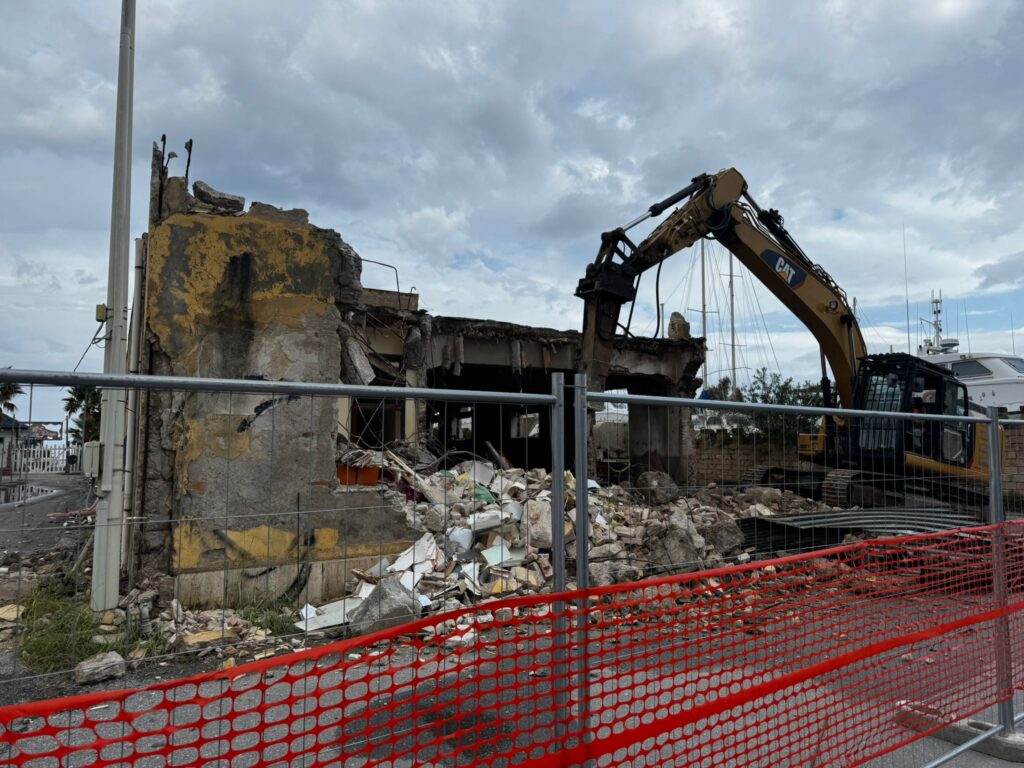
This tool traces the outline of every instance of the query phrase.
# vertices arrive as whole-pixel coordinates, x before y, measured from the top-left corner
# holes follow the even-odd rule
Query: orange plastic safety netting
[[[1011,678],[1024,683],[1021,669],[1001,669],[997,649],[1005,639],[1021,659],[1024,580],[1024,527],[1008,524],[922,536],[869,541],[804,555],[581,592],[503,600],[418,621],[392,630],[137,691],[105,692],[0,709],[0,765],[35,766],[549,766],[751,766],[858,765],[1010,696]],[[993,552],[1004,565],[1005,579],[993,579]]]

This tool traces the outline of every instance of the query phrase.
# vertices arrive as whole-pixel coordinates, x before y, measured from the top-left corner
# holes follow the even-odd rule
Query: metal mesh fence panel
[[[783,558],[582,591],[498,600],[281,657],[134,690],[100,693],[0,708],[0,761],[14,766],[382,765],[487,766],[539,765],[856,766],[1011,696],[997,675],[995,646],[1001,626],[1008,626],[1016,650],[1021,640],[1020,610],[1024,609],[1024,524],[1008,524],[869,541]],[[1004,548],[1005,601],[994,587],[993,552],[996,545]],[[1015,661],[1015,686],[1024,679]]]

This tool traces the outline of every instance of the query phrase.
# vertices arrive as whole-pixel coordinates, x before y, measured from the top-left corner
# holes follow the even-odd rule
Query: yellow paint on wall
[[[258,329],[274,323],[286,328],[299,327],[301,318],[308,313],[323,316],[333,305],[333,283],[328,279],[303,281],[301,275],[310,271],[327,274],[330,268],[330,257],[325,239],[316,236],[313,228],[260,219],[252,220],[241,217],[176,214],[150,229],[148,248],[147,319],[151,329],[161,340],[187,340],[192,345],[179,358],[187,375],[197,375],[198,341],[203,337],[202,328],[212,318],[210,312],[223,310],[232,300],[218,294],[223,288],[232,258],[247,253],[252,255],[252,284],[257,287],[244,299],[245,322]],[[176,266],[171,278],[165,275],[172,248],[172,234],[176,231],[188,233],[185,269]],[[159,308],[168,291],[177,299],[176,303],[182,311],[170,316]]]
[[[179,524],[174,530],[172,538],[172,545],[173,549],[172,558],[173,565],[176,570],[194,570],[199,568],[203,559],[203,554],[206,549],[203,539],[204,533],[194,521],[186,521]]]
[[[294,561],[296,552],[296,537],[294,533],[265,525],[261,525],[256,527],[239,531],[233,530],[223,530],[224,537],[232,544],[227,549],[227,559],[234,563],[245,562],[268,563],[280,562],[289,560]]]
[[[322,527],[314,530],[311,545],[298,544],[294,532],[265,525],[244,529],[209,529],[201,527],[190,519],[177,525],[172,538],[173,546],[172,561],[175,571],[206,571],[230,568],[276,565],[357,557],[376,556],[401,552],[413,542],[405,540],[356,544],[342,540],[337,529]]]

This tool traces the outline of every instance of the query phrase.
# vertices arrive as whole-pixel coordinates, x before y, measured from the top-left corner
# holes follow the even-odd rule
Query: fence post
[[[564,373],[552,373],[552,391],[555,401],[549,408],[549,423],[552,458],[552,473],[551,502],[553,591],[559,596],[566,591],[565,509],[565,388]],[[571,673],[567,663],[569,650],[571,644],[566,603],[558,598],[552,605],[554,620],[554,678],[556,711],[555,718],[555,739],[565,747],[571,713],[570,702]]]
[[[1001,450],[998,408],[991,406],[987,408],[989,453],[988,462],[990,479],[989,490],[990,497],[989,512],[989,523],[999,526],[993,531],[992,548],[993,596],[997,609],[1005,609],[1007,605],[1007,585],[1005,563],[1005,529],[1001,524],[1005,522],[1001,477]],[[1014,733],[1013,671],[1008,617],[1004,613],[997,619],[995,630],[996,680],[1000,695],[1007,696],[998,704],[999,718],[1003,736]]]
[[[552,457],[551,515],[552,523],[552,548],[553,590],[557,593],[565,592],[566,586],[565,544],[565,437],[564,433],[565,409],[564,373],[552,373],[552,391],[555,401],[549,408],[550,418],[550,434]],[[562,525],[555,524],[559,520],[563,521]]]
[[[574,385],[575,478],[576,488],[576,557],[577,585],[578,589],[585,590],[589,588],[589,527],[587,481],[588,453],[587,382],[587,374],[575,374]]]
[[[586,744],[589,719],[589,689],[590,685],[589,662],[589,528],[587,475],[588,455],[587,378],[587,374],[577,373],[574,378],[574,407],[575,495],[575,527],[576,573],[577,587],[580,592],[579,608],[577,614],[579,665],[578,701],[579,737],[581,744]]]

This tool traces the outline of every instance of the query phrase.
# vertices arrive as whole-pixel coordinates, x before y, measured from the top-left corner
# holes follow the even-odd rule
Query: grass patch
[[[41,673],[72,669],[81,661],[109,648],[91,639],[98,633],[99,621],[87,605],[76,605],[72,599],[47,585],[41,585],[28,596],[24,603],[23,626],[19,655],[23,663],[32,670]]]
[[[145,649],[147,658],[170,650],[166,640],[157,633],[148,635],[139,623],[128,619],[107,637],[99,628],[102,621],[79,596],[77,601],[67,594],[62,583],[58,580],[45,582],[33,591],[23,603],[21,642],[18,651],[20,659],[32,671],[42,673],[71,670],[83,660],[104,651],[115,651],[127,659],[132,651],[140,647]],[[110,642],[96,642],[93,637],[102,636]]]
[[[243,607],[239,611],[240,616],[251,625],[262,629],[272,635],[280,637],[294,634],[298,631],[295,627],[291,609],[279,604],[270,603],[262,605],[251,605]]]

